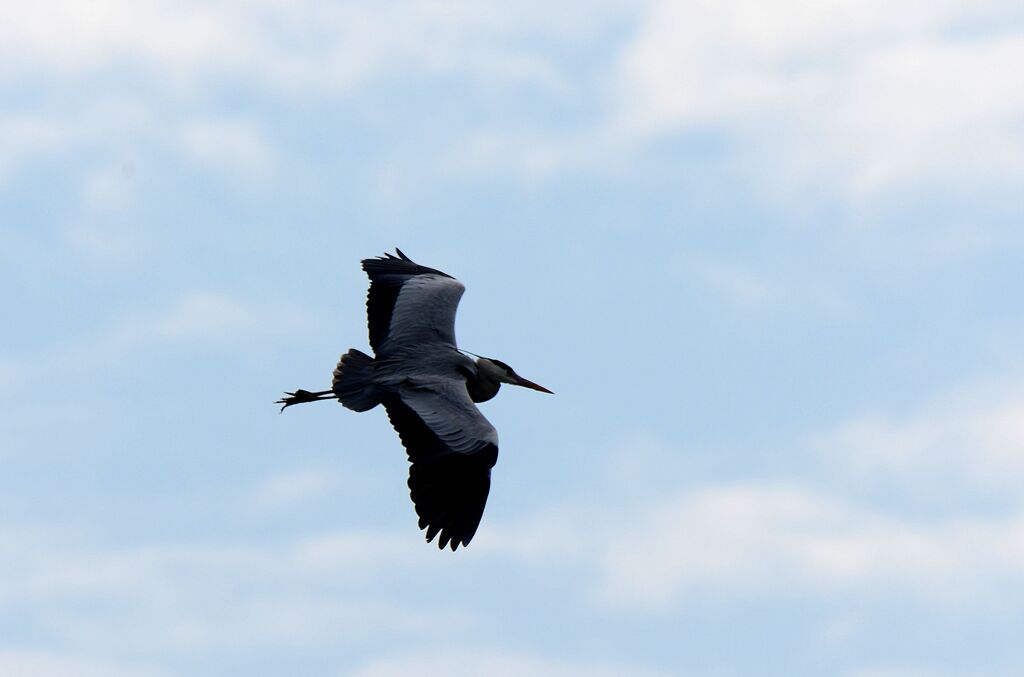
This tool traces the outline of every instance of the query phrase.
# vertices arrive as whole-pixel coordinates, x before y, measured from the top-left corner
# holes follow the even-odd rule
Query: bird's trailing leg
[[[294,392],[286,392],[284,397],[274,403],[282,404],[281,411],[292,405],[322,400],[336,399],[337,395],[331,390],[312,392],[303,389],[299,389]]]

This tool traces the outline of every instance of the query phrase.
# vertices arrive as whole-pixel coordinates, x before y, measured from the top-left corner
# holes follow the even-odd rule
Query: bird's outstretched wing
[[[470,400],[464,384],[456,379],[438,379],[427,382],[408,382],[382,400],[390,419],[408,453],[411,464],[408,484],[421,529],[425,529],[428,543],[438,534],[440,549],[450,546],[453,551],[460,545],[467,545],[475,534],[483,513],[490,487],[490,471],[497,461],[498,449],[497,432]]]
[[[454,323],[458,305],[465,288],[458,280],[438,270],[418,265],[396,248],[398,256],[390,255],[362,260],[362,267],[370,279],[367,306],[370,344],[376,355],[394,351],[402,345],[422,345],[427,343],[440,342],[455,345]]]

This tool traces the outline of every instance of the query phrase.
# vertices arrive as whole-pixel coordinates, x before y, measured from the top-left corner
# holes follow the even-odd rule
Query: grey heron
[[[313,392],[299,389],[278,400],[282,410],[294,404],[335,399],[347,408],[361,413],[382,404],[411,461],[408,483],[411,497],[428,543],[439,535],[438,548],[467,546],[478,528],[490,488],[490,473],[498,457],[498,433],[474,404],[494,398],[503,382],[547,393],[551,391],[518,375],[504,362],[460,350],[456,344],[454,326],[457,307],[466,287],[445,272],[416,264],[397,248],[396,254],[362,260],[361,265],[371,281],[366,302],[372,357],[354,348],[343,354],[333,372],[332,389]]]

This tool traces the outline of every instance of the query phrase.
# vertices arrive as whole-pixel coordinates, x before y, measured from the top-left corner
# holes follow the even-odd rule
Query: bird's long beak
[[[515,386],[516,385],[547,393],[554,394],[553,392],[538,384],[523,378],[515,374],[513,377]]]

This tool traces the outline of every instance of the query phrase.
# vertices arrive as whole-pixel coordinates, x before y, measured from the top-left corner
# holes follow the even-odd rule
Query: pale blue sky
[[[952,677],[1024,674],[1024,313],[1024,207],[1024,13],[1015,2],[760,2],[416,3],[72,1],[3,4],[0,38],[0,251],[4,337],[0,349],[0,674],[37,677],[585,675]],[[359,415],[328,404],[277,412],[273,402],[285,389],[324,387],[341,351],[366,347],[362,259],[394,248],[467,284],[456,331],[464,348],[504,360],[557,396],[510,388],[482,407],[502,437],[484,522],[470,548],[452,554],[424,544],[407,494],[405,455],[381,410]]]

